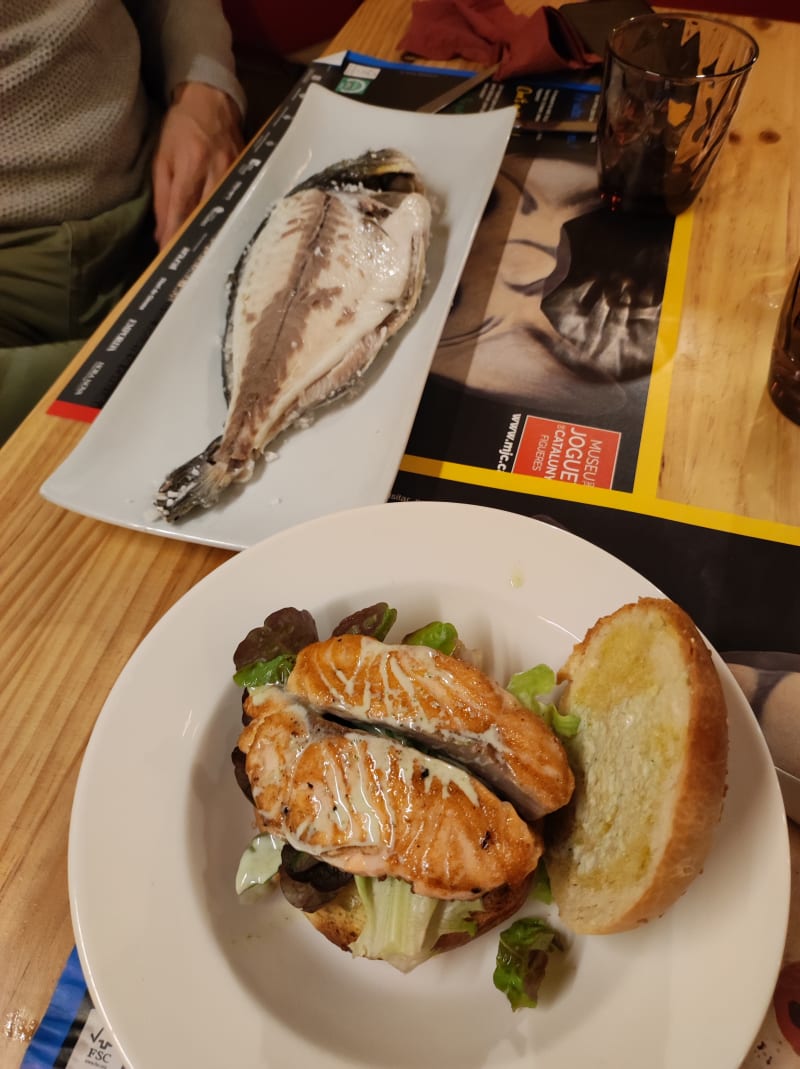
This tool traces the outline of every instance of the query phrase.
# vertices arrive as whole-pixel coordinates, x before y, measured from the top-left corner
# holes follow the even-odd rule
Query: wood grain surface
[[[0,964],[0,1067],[18,1067],[34,1025],[44,1012],[74,940],[69,913],[66,860],[71,799],[80,762],[93,725],[120,670],[151,626],[189,589],[230,555],[225,552],[114,527],[64,511],[41,498],[38,489],[84,434],[86,426],[46,415],[46,407],[84,358],[80,356],[0,452],[0,653],[3,705],[0,723]],[[742,19],[763,50],[727,144],[696,209],[679,347],[675,360],[660,493],[672,499],[800,524],[800,429],[777,414],[763,394],[769,351],[780,299],[800,248],[799,176],[800,26]],[[409,0],[367,0],[331,46],[333,52],[346,46],[392,60],[409,15]]]
[[[2,699],[0,738],[0,1009],[4,1026],[0,1041],[0,1066],[18,1067],[32,1028],[44,1011],[74,942],[69,913],[66,861],[70,808],[80,760],[97,716],[119,672],[144,635],[174,602],[227,556],[224,552],[136,533],[77,516],[48,503],[37,492],[43,479],[68,453],[85,429],[79,425],[37,413],[29,419],[0,453],[0,592]]]
[[[756,36],[761,54],[751,74],[726,143],[696,205],[678,351],[675,356],[659,494],[669,500],[763,520],[800,525],[800,428],[778,413],[766,394],[770,353],[780,306],[800,249],[800,139],[797,134],[800,105],[800,65],[788,58],[800,56],[800,25],[741,18],[736,21]]]

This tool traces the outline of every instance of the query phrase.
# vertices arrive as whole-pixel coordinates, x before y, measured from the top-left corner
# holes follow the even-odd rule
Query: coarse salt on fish
[[[155,507],[169,521],[177,520],[199,507],[210,508],[231,483],[248,481],[258,460],[277,436],[316,407],[342,396],[359,381],[386,341],[406,323],[416,307],[424,280],[432,209],[413,163],[390,148],[347,161],[321,172],[278,201],[245,250],[229,281],[229,306],[223,346],[223,383],[229,410],[222,433],[199,454],[169,473],[156,494]]]

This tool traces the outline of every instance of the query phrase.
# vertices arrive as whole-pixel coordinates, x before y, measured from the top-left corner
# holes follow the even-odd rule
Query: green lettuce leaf
[[[534,875],[531,887],[531,897],[545,904],[552,904],[553,898],[549,877],[544,859],[540,859],[537,865]]]
[[[275,836],[264,833],[253,838],[242,854],[237,871],[235,884],[237,894],[245,900],[251,901],[260,898],[269,888],[281,864],[282,840]]]
[[[537,1007],[539,990],[544,977],[550,953],[564,948],[559,934],[546,922],[537,918],[523,918],[516,921],[500,935],[493,981],[496,988],[505,994],[513,1010]]]
[[[505,687],[522,705],[543,718],[548,725],[562,738],[572,738],[577,732],[580,725],[580,718],[572,714],[562,714],[554,703],[541,700],[541,696],[549,694],[556,685],[556,677],[554,672],[549,666],[541,664],[522,672],[514,674]]]
[[[452,654],[458,643],[458,632],[453,624],[441,621],[432,621],[426,625],[406,635],[403,639],[403,644],[420,645],[430,647],[448,655]]]
[[[260,660],[245,666],[234,674],[233,679],[236,684],[251,689],[269,684],[282,684],[286,682],[294,666],[296,659],[295,655],[287,653],[282,653],[268,661]]]
[[[477,927],[471,917],[482,909],[478,901],[445,901],[415,894],[407,882],[395,878],[375,879],[356,876],[355,883],[365,911],[365,925],[357,940],[348,947],[353,955],[384,960],[403,973],[408,972],[432,956],[436,942],[442,935],[455,932],[466,932],[474,936]]]

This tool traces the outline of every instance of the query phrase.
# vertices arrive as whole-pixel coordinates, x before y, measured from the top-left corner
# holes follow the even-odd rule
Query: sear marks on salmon
[[[516,698],[471,664],[424,646],[387,644],[365,636],[344,635],[306,646],[300,652],[285,687],[321,708],[331,710],[347,720],[367,722],[395,730],[453,760],[464,763],[514,806],[526,820],[535,820],[569,802],[575,781],[562,743],[540,717],[523,707]]]
[[[281,836],[292,846],[356,876],[394,876],[411,883],[416,893],[443,899],[473,899],[504,884],[518,885],[535,867],[543,849],[540,834],[523,821],[510,804],[501,800],[467,772],[388,737],[329,722],[308,704],[277,686],[263,686],[250,694],[247,711],[253,718],[239,737],[261,830]]]
[[[229,280],[229,303],[223,347],[223,386],[229,409],[223,431],[203,452],[169,473],[154,498],[157,510],[171,522],[199,507],[211,507],[230,483],[248,481],[269,443],[306,413],[343,395],[359,381],[387,339],[397,332],[414,312],[423,285],[431,217],[431,206],[412,162],[394,150],[382,150],[333,167],[304,182],[276,204],[244,252]]]

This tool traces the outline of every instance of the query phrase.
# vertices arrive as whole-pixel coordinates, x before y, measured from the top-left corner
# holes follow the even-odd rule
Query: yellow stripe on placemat
[[[591,487],[537,477],[442,461],[406,454],[400,464],[400,471],[470,485],[612,509],[773,542],[800,546],[800,528],[791,525],[739,516],[724,512],[660,499],[653,496]]]

